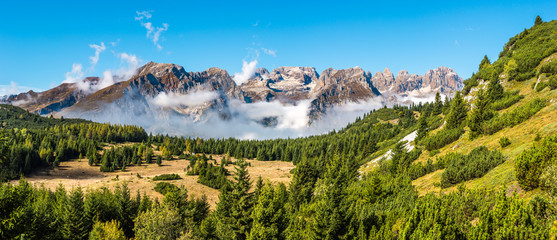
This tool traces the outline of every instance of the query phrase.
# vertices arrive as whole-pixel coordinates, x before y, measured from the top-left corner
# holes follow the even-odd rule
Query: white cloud
[[[219,94],[213,91],[204,91],[200,90],[189,93],[185,94],[179,94],[171,92],[167,94],[167,93],[163,92],[158,95],[153,99],[153,103],[161,107],[177,107],[181,106],[192,107],[204,104],[213,100],[217,98]]]
[[[242,84],[250,78],[253,77],[256,71],[258,61],[254,60],[248,63],[248,62],[244,60],[243,62],[242,71],[241,73],[235,73],[233,77],[233,80],[237,83],[235,84],[240,85]]]
[[[83,66],[79,63],[74,63],[73,65],[72,63],[72,68],[71,72],[67,72],[65,75],[65,80],[62,82],[65,83],[75,83],[83,79],[84,77]]]
[[[268,49],[264,48],[261,48],[264,53],[268,55],[270,55],[274,57],[276,57],[276,50]]]
[[[19,84],[15,82],[11,81],[9,85],[0,85],[0,97],[5,96],[7,96],[20,93],[22,92],[26,92],[30,90],[32,90],[36,92],[43,91],[38,89],[24,86],[19,86]]]
[[[144,18],[147,19],[151,18],[153,16],[149,13],[152,11],[141,11],[143,12],[136,11],[137,16],[135,18],[136,21],[140,21],[144,19]]]
[[[125,66],[121,68],[117,71],[117,75],[118,77],[126,80],[130,78],[135,74],[138,68],[141,61],[141,60],[137,58],[137,56],[133,54],[121,53],[117,55],[126,66]]]
[[[83,70],[83,66],[77,62],[72,65],[72,71],[65,74],[66,77],[63,83],[76,83],[77,87],[81,90],[88,93],[94,92],[112,85],[119,82],[123,81],[128,80],[135,74],[138,67],[141,61],[136,55],[125,53],[120,53],[115,56],[121,60],[122,66],[115,71],[108,69],[103,72],[102,77],[99,78],[98,82],[92,82],[84,79],[85,74]],[[99,45],[104,47],[104,44]]]
[[[89,58],[91,61],[91,69],[95,69],[94,68],[98,62],[100,53],[101,53],[106,50],[106,46],[105,46],[104,42],[101,42],[101,45],[91,44],[88,46],[91,48],[95,50],[95,51],[94,55],[89,57]]]
[[[159,42],[162,33],[168,30],[169,24],[165,23],[162,24],[162,27],[156,27],[150,22],[145,22],[142,20],[146,19],[144,20],[151,18],[152,16],[149,11],[141,11],[143,12],[136,11],[137,15],[135,18],[136,21],[139,21],[142,26],[146,28],[147,32],[146,37],[151,40],[157,48],[159,50],[163,49]]]

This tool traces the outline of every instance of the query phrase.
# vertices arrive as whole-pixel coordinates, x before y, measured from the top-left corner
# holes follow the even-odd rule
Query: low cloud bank
[[[153,103],[161,107],[177,107],[181,106],[192,107],[207,103],[217,98],[220,95],[216,92],[210,91],[195,91],[188,94],[166,93],[162,93],[158,95],[153,99]]]
[[[256,139],[289,138],[323,134],[343,128],[358,117],[372,110],[383,107],[386,103],[382,97],[371,98],[365,101],[347,103],[330,107],[322,117],[308,126],[309,119],[308,115],[311,105],[311,100],[300,101],[296,104],[285,104],[278,101],[269,102],[245,103],[235,100],[230,101],[225,109],[214,108],[206,110],[201,117],[182,114],[173,110],[177,107],[202,108],[205,103],[217,99],[218,93],[199,90],[188,94],[164,93],[146,101],[135,101],[130,98],[125,99],[123,103],[107,105],[100,113],[85,112],[81,113],[61,113],[68,117],[78,117],[100,122],[107,122],[115,124],[132,124],[144,127],[148,132],[178,136],[210,138],[224,138],[233,137],[241,139]],[[273,122],[272,127],[261,123],[266,119]],[[223,118],[224,113],[227,117]]]

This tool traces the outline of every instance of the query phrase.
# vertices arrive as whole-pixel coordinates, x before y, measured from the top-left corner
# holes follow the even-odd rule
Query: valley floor
[[[61,184],[67,189],[71,189],[79,186],[86,190],[106,187],[111,190],[121,183],[127,183],[133,197],[138,190],[142,195],[145,194],[155,198],[162,199],[163,195],[153,190],[158,181],[153,181],[152,178],[158,175],[176,173],[183,179],[167,181],[176,185],[185,187],[188,191],[188,194],[199,197],[205,194],[213,210],[218,200],[219,190],[211,188],[197,182],[198,176],[190,176],[185,174],[186,167],[189,166],[189,161],[184,159],[177,159],[168,161],[164,161],[160,167],[156,164],[144,164],[140,166],[128,166],[125,172],[120,171],[110,172],[100,172],[99,166],[89,166],[86,159],[75,160],[73,161],[61,162],[60,166],[52,170],[45,170],[37,172],[28,176],[27,180],[38,187],[43,186],[53,191]],[[290,171],[295,167],[291,162],[246,160],[249,163],[248,170],[252,180],[254,182],[261,176],[265,182],[267,180],[274,183],[284,183],[288,185],[291,179]],[[226,167],[232,174],[234,171],[234,165],[231,164]],[[213,158],[219,163],[223,156],[213,155]],[[17,179],[11,182],[17,184]]]

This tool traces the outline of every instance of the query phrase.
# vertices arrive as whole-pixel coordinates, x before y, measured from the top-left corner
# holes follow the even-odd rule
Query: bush
[[[166,193],[170,192],[174,192],[179,191],[179,189],[176,185],[166,182],[158,182],[155,187],[154,190],[157,192],[161,193],[162,195],[166,195]]]
[[[521,187],[526,190],[530,190],[539,187],[540,176],[547,167],[553,164],[557,163],[557,137],[553,136],[545,139],[541,143],[536,143],[531,148],[524,151],[519,155],[515,161],[515,168],[517,179]]]
[[[429,156],[432,157],[438,154],[439,153],[441,152],[437,149],[436,149],[434,150],[433,150],[429,152]]]
[[[449,129],[451,130],[444,129],[438,132],[434,135],[433,135],[426,137],[420,141],[422,145],[424,145],[427,150],[431,151],[442,148],[446,145],[451,143],[459,139],[460,137],[464,132],[465,131],[461,128],[457,128],[453,129]]]
[[[482,177],[490,170],[504,162],[503,155],[498,151],[489,151],[484,145],[473,150],[467,155],[455,154],[457,153],[449,154],[443,157],[447,164],[447,168],[443,173],[441,179],[441,186],[444,188],[466,181],[472,179]]]
[[[183,179],[177,174],[164,174],[156,176],[151,180],[157,181],[162,180],[172,180]]]
[[[535,85],[536,83],[533,84],[533,87],[536,86],[536,89],[534,89],[538,92],[541,91],[547,87],[549,87],[551,91],[552,90],[557,89],[557,75],[550,76],[548,80],[543,82],[539,82],[537,86]]]
[[[545,101],[541,99],[537,98],[530,101],[524,105],[518,107],[512,111],[506,113],[498,116],[484,123],[482,127],[482,132],[487,135],[493,134],[506,127],[512,127],[525,121],[542,109],[545,105]]]
[[[514,92],[505,92],[504,97],[492,103],[492,108],[497,111],[505,109],[513,105],[519,101],[524,98],[524,96],[518,94],[518,90]]]
[[[504,148],[511,144],[510,140],[508,140],[510,139],[506,137],[502,137],[499,139],[499,143],[502,148]]]

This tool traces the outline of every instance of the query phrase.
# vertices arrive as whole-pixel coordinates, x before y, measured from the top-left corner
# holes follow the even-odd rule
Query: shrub
[[[162,180],[172,180],[183,179],[177,174],[164,174],[156,176],[151,180],[157,181]]]
[[[466,181],[472,179],[482,177],[490,170],[504,162],[503,155],[498,151],[489,151],[484,145],[471,151],[469,155],[455,154],[457,153],[449,154],[443,157],[447,164],[447,168],[443,173],[441,179],[441,186],[444,188]]]
[[[170,192],[174,192],[179,191],[179,189],[176,185],[166,182],[158,182],[155,187],[154,190],[157,192],[161,193],[162,195],[166,195],[166,193]]]
[[[438,132],[434,135],[433,135],[426,137],[420,141],[422,145],[424,145],[427,150],[431,151],[442,148],[446,145],[451,143],[459,139],[460,137],[464,132],[465,131],[461,128],[457,128],[453,129],[449,129],[451,130],[444,129]]]
[[[521,187],[527,190],[533,189],[539,187],[540,176],[547,167],[553,164],[557,163],[557,137],[553,136],[545,139],[540,143],[535,144],[529,149],[525,150],[519,155],[515,161],[515,168],[517,179]]]
[[[498,116],[484,123],[482,127],[482,133],[489,135],[493,134],[506,127],[512,127],[525,121],[542,109],[545,105],[545,101],[541,99],[537,98],[530,101],[524,105],[516,108],[514,110]]]
[[[524,98],[524,96],[518,94],[518,91],[513,92],[505,92],[504,97],[492,103],[492,108],[497,111],[505,109],[513,105],[519,101]]]
[[[511,144],[510,140],[508,140],[510,139],[506,137],[502,137],[499,139],[499,143],[502,148],[504,148]]]

